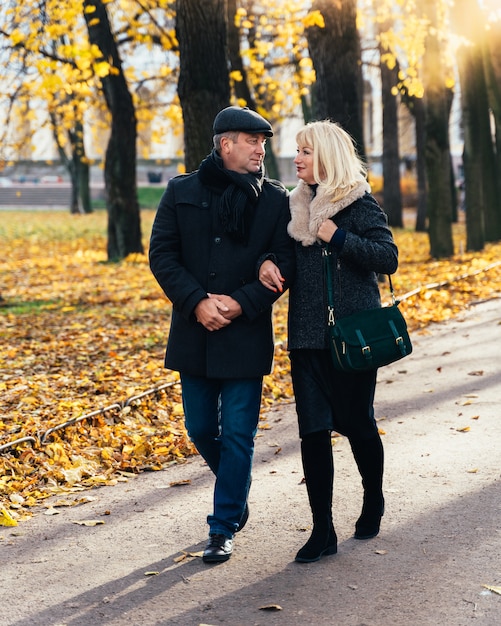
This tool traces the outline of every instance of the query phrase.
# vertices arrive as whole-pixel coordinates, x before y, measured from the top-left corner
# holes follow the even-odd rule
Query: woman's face
[[[316,182],[313,173],[313,147],[305,145],[301,146],[298,145],[296,157],[293,159],[296,166],[297,177],[308,184],[315,184]]]

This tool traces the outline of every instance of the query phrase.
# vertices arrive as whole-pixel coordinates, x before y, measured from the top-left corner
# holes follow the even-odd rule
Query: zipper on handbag
[[[332,306],[328,306],[328,325],[330,326],[334,326],[335,324],[334,310]]]

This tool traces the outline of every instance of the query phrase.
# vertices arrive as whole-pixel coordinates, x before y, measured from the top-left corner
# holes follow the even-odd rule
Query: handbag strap
[[[327,289],[328,311],[328,326],[335,326],[334,304],[332,270],[332,260],[331,262],[332,253],[328,245],[322,245],[322,256],[324,261],[325,275],[325,280]],[[393,305],[398,305],[399,301],[396,300],[393,286],[390,273],[385,275],[388,277],[390,291]]]

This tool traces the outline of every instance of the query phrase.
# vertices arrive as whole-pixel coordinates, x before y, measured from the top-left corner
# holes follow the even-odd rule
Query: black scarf
[[[218,209],[224,232],[236,240],[243,243],[247,242],[249,230],[255,207],[261,194],[264,177],[262,169],[255,174],[243,174],[224,168],[223,160],[214,149],[211,154],[203,160],[198,171],[199,180],[212,191],[221,196]]]

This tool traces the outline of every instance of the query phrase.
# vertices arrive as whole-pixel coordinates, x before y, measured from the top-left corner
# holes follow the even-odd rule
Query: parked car
[[[40,182],[45,184],[49,183],[50,184],[55,183],[59,183],[63,182],[63,180],[61,176],[57,175],[45,175],[40,178]]]

